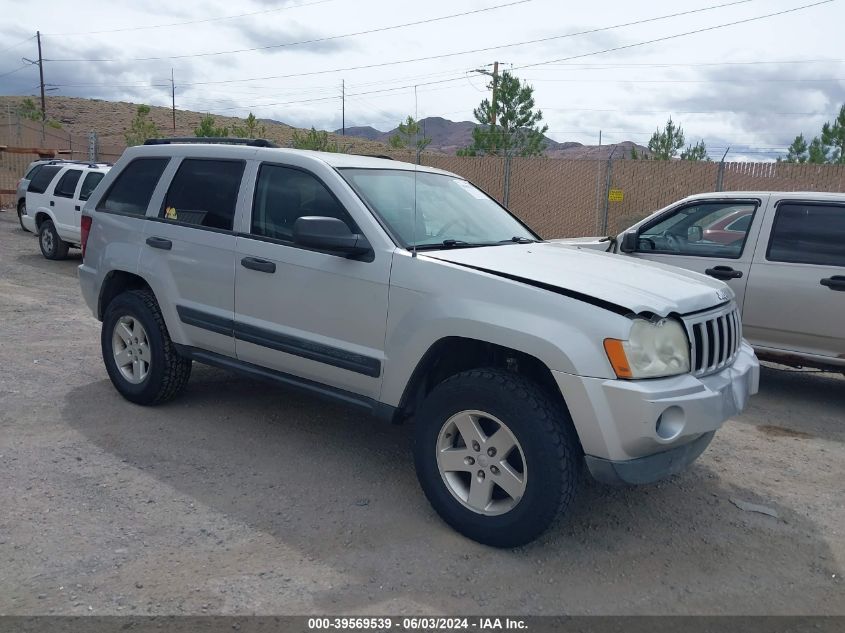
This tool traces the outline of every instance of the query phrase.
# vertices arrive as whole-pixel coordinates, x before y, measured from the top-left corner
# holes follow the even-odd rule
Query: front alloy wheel
[[[539,536],[572,501],[578,484],[582,453],[564,402],[524,376],[497,368],[484,368],[466,371],[451,377],[436,386],[426,398],[415,416],[414,458],[418,479],[432,506],[447,523],[466,536],[482,543],[499,547],[513,547],[527,543]]]
[[[489,516],[503,514],[513,509],[523,497],[527,481],[527,472],[523,450],[513,433],[503,422],[491,414],[475,410],[458,412],[444,423],[437,440],[437,461],[441,476],[447,488],[455,498],[472,511]]]

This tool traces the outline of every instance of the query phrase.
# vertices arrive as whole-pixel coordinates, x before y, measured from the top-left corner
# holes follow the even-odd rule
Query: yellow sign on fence
[[[623,190],[619,189],[609,189],[608,200],[611,202],[623,202],[624,198],[624,194]]]

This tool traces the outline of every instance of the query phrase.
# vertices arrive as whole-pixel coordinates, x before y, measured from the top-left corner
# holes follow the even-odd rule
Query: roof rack
[[[389,160],[394,160],[394,158],[388,155],[380,154],[357,154],[358,156],[375,158]]]
[[[176,143],[205,144],[217,144],[244,145],[256,147],[275,148],[279,146],[266,139],[230,138],[232,137],[175,137],[171,138],[157,138],[147,139],[143,145],[164,145]]]

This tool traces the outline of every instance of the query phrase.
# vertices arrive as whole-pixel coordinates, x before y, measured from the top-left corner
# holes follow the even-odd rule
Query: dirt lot
[[[845,378],[763,370],[762,390],[745,414],[729,422],[690,472],[664,483],[632,490],[587,485],[574,512],[533,545],[502,552],[467,541],[444,525],[427,504],[416,483],[409,451],[409,428],[382,425],[341,408],[199,366],[184,396],[165,406],[145,409],[125,402],[110,386],[100,358],[99,325],[83,305],[76,281],[78,258],[63,262],[44,261],[33,237],[20,231],[11,212],[0,213],[0,614],[190,614],[422,613],[605,614],[642,613],[845,614],[845,496]],[[741,509],[730,500],[766,505],[780,518]]]

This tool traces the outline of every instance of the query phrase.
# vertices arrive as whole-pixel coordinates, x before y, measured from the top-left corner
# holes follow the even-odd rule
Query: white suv
[[[45,258],[54,260],[65,259],[70,247],[78,247],[80,243],[81,208],[111,167],[107,164],[93,163],[88,164],[72,163],[44,164],[33,176],[27,188],[25,205],[20,216],[21,225],[27,230],[38,234],[41,251]]]
[[[82,222],[83,263],[78,271],[84,299],[102,324],[102,357],[115,388],[132,403],[153,404],[174,397],[187,383],[193,361],[219,366],[354,406],[385,420],[414,422],[416,471],[427,498],[448,523],[475,540],[498,546],[516,546],[537,537],[573,499],[584,463],[601,482],[644,484],[683,470],[705,449],[724,420],[742,410],[758,386],[759,364],[743,337],[732,290],[718,280],[679,269],[545,242],[475,186],[454,174],[383,159],[270,148],[266,142],[244,141],[242,145],[156,143],[128,149],[85,206]],[[696,327],[709,331],[706,365],[693,364],[690,342]]]

